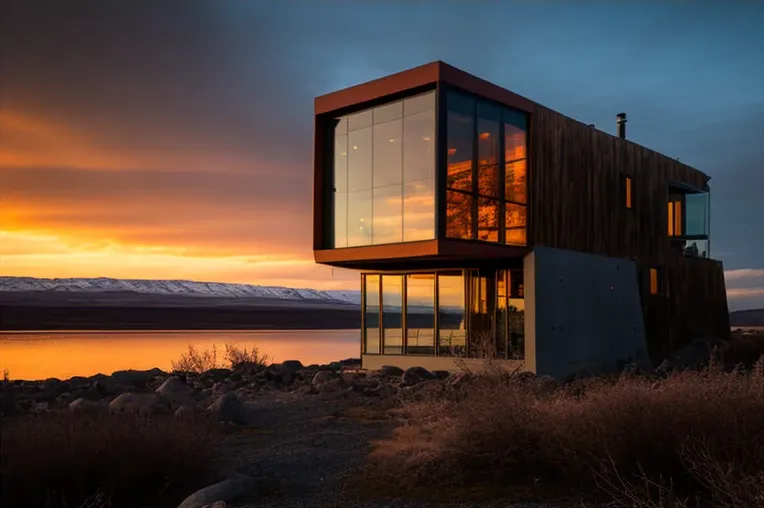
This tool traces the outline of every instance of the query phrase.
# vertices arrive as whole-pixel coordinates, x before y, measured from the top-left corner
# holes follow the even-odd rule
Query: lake
[[[216,346],[219,359],[224,356],[225,344],[230,343],[240,347],[256,346],[274,362],[295,359],[306,365],[316,363],[327,363],[347,358],[357,358],[360,354],[360,330],[314,330],[194,331],[44,331],[0,332],[0,370],[7,369],[12,379],[42,379],[53,377],[64,379],[75,375],[88,376],[100,373],[109,374],[115,370],[160,368],[166,371],[191,345],[199,351]]]

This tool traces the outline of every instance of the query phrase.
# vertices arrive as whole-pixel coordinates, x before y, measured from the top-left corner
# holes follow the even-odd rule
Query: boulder
[[[323,384],[333,379],[336,379],[337,377],[332,371],[323,370],[316,373],[312,379],[311,383],[315,388],[319,385]]]
[[[143,415],[170,414],[172,408],[168,400],[156,394],[131,393],[129,391],[118,396],[109,404],[109,408],[113,411]]]
[[[402,377],[404,374],[404,370],[396,366],[384,365],[379,371],[380,375],[392,377]]]
[[[69,411],[76,413],[98,414],[107,412],[108,408],[105,404],[87,399],[83,398],[78,398],[68,404]]]
[[[191,387],[175,376],[171,376],[164,381],[156,390],[155,393],[170,401],[173,407],[179,407],[183,405],[191,405],[195,404],[195,400],[193,396],[193,391]]]
[[[192,405],[182,405],[175,411],[174,416],[177,419],[181,420],[193,418],[197,413],[196,406]]]
[[[419,383],[423,381],[434,379],[435,377],[431,372],[426,369],[422,367],[417,366],[406,369],[401,378],[404,385],[410,385]]]
[[[212,505],[216,508],[220,507],[216,503],[223,501],[229,501],[251,493],[255,488],[255,483],[254,479],[245,475],[237,474],[232,477],[204,488],[188,496],[177,508],[201,508]]]
[[[141,387],[156,377],[164,374],[163,370],[156,368],[148,370],[122,370],[113,372],[109,377],[117,383],[124,386]]]
[[[298,360],[288,360],[280,363],[280,368],[281,372],[289,372],[294,374],[303,369],[304,367],[302,363]]]
[[[441,380],[445,380],[449,378],[451,374],[449,371],[441,370],[436,370],[432,372],[436,379]]]
[[[234,392],[228,392],[217,398],[206,410],[221,422],[229,422],[239,424],[247,424],[246,409]]]

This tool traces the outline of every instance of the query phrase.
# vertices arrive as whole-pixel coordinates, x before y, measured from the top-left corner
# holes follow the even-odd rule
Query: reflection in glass
[[[472,191],[472,171],[474,130],[475,126],[474,111],[474,101],[470,98],[449,91],[447,98],[447,187],[469,191]]]
[[[506,164],[505,169],[505,196],[507,200],[519,203],[527,203],[527,174],[526,161],[522,160]]]
[[[347,246],[350,247],[355,246],[370,245],[372,240],[372,188],[360,191],[348,193]]]
[[[514,359],[519,360],[525,358],[525,338],[524,315],[524,284],[523,280],[524,274],[522,270],[511,270],[509,273],[509,287],[510,291],[509,298],[509,343],[508,347],[509,359]]]
[[[408,274],[406,278],[406,290],[407,294],[406,305],[407,337],[406,354],[434,355],[435,334],[435,274]]]
[[[527,122],[526,115],[515,110],[503,109],[505,138],[505,162],[509,162],[526,157],[526,138]]]
[[[446,221],[446,236],[449,238],[472,239],[472,219],[473,215],[472,210],[472,195],[454,191],[447,191],[447,198]]]
[[[403,121],[403,181],[407,182],[431,179],[435,177],[435,157],[434,146],[435,118],[434,111],[426,111],[414,115],[405,117]]]
[[[397,275],[382,275],[382,322],[383,354],[403,354],[402,316],[403,302],[403,276]]]
[[[364,348],[365,354],[380,354],[379,317],[379,282],[380,278],[379,275],[370,275],[363,275],[363,281],[362,282],[365,286],[365,299],[363,308],[365,324],[364,331],[365,344]]]
[[[493,306],[495,299],[494,277],[493,273],[474,270],[469,272],[468,280],[470,289],[469,296],[470,301],[468,355],[472,357],[490,358],[495,355],[495,345],[493,320],[494,312]]]
[[[456,272],[452,274],[438,274],[438,304],[439,338],[438,355],[448,356],[457,353],[463,353],[466,345],[466,329],[464,303],[464,280],[461,272]]]
[[[708,212],[709,198],[709,193],[694,193],[692,194],[687,194],[685,198],[685,230],[684,234],[687,236],[709,236],[709,216]]]
[[[420,95],[405,99],[404,100],[403,112],[405,116],[414,115],[426,111],[435,111],[435,92],[431,91]]]
[[[399,119],[403,116],[403,101],[397,101],[392,103],[374,108],[373,113],[373,123],[378,124],[388,122],[392,120]]]
[[[516,205],[508,203],[505,206],[505,243],[515,245],[526,245],[526,238],[526,207],[521,205]]]
[[[368,128],[372,126],[372,110],[368,110],[349,115],[348,120],[348,130],[351,131]]]
[[[401,242],[403,237],[402,232],[402,186],[400,184],[383,187],[378,187],[373,189],[373,199],[372,208],[373,214],[372,233],[372,243],[376,245],[383,244]]]
[[[498,358],[508,358],[509,330],[509,320],[508,297],[507,285],[508,271],[504,270],[497,270],[496,275],[496,354]]]
[[[699,240],[690,240],[686,241],[683,250],[684,254],[689,256],[709,258],[710,256],[709,248],[710,244],[709,240],[705,239]]]
[[[481,197],[478,200],[478,239],[484,241],[495,242],[499,242],[499,226],[500,210],[499,201]]]
[[[370,189],[372,186],[372,128],[368,127],[357,131],[351,131],[348,137],[348,191],[351,192]]]
[[[334,223],[333,227],[334,235],[334,248],[340,248],[347,247],[348,238],[347,223],[347,208],[348,194],[345,192],[336,192],[334,196]]]
[[[403,242],[435,239],[435,192],[434,179],[404,183],[403,198]]]
[[[380,187],[402,183],[402,158],[403,154],[402,141],[402,120],[398,119],[384,123],[374,125],[373,130],[373,187]]]
[[[496,197],[500,197],[499,174],[499,142],[500,110],[485,103],[479,102],[477,107],[478,115],[478,191],[481,195]]]

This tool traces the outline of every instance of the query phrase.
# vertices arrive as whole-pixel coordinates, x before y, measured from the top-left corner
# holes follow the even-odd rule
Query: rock
[[[401,377],[402,381],[404,385],[410,385],[418,383],[426,380],[430,380],[435,378],[435,376],[425,368],[416,366],[418,367],[411,367],[406,370]]]
[[[220,505],[215,504],[221,501],[230,501],[253,492],[255,488],[255,482],[253,478],[245,475],[237,474],[230,478],[204,488],[188,496],[177,508],[202,508],[211,504],[215,508],[223,508],[226,504]]]
[[[217,398],[207,409],[212,415],[220,421],[226,422],[230,422],[238,424],[247,424],[246,409],[235,393],[229,392]]]
[[[94,414],[105,413],[108,411],[108,407],[102,403],[83,398],[78,398],[68,404],[69,411],[76,413],[81,413]]]
[[[193,418],[197,413],[196,406],[190,405],[182,405],[175,411],[174,416],[175,418],[180,420]]]
[[[435,370],[434,372],[433,370],[433,375],[439,380],[445,380],[449,378],[451,374],[449,371],[441,370]]]
[[[549,393],[555,391],[559,387],[559,383],[552,377],[548,375],[536,376],[535,383],[537,388],[539,392],[544,393]]]
[[[330,371],[323,370],[316,373],[312,379],[311,384],[315,387],[336,378],[336,375]]]
[[[655,369],[655,373],[661,376],[666,376],[670,374],[674,369],[673,365],[668,359],[662,361],[660,365]]]
[[[206,505],[205,506],[204,508],[227,508],[227,505],[225,501],[219,500],[220,501],[215,501],[214,503]]]
[[[219,368],[215,368],[207,371],[202,374],[202,378],[206,381],[213,382],[211,383],[224,381],[229,378],[232,373],[230,369]]]
[[[335,392],[342,391],[346,386],[342,378],[338,377],[333,377],[328,380],[322,383],[312,385],[315,392],[322,393],[322,394]]]
[[[164,381],[154,392],[170,401],[173,407],[179,407],[185,405],[192,405],[196,402],[193,396],[193,392],[192,388],[175,376],[171,376]]]
[[[124,386],[141,387],[157,376],[164,374],[163,370],[156,368],[144,371],[136,370],[122,370],[113,372],[110,377],[114,381],[119,384]]]
[[[380,375],[392,377],[402,377],[404,374],[404,370],[396,366],[384,365],[379,371]]]
[[[118,396],[109,404],[109,408],[115,412],[124,412],[142,415],[171,414],[171,405],[168,400],[156,394],[131,393],[127,392]]]
[[[464,386],[470,381],[472,377],[469,373],[465,372],[458,372],[446,378],[445,385],[448,388],[455,389],[459,389]]]
[[[259,372],[263,370],[262,365],[256,363],[250,362],[244,362],[234,366],[232,370],[232,375],[246,376],[250,376]]]
[[[280,363],[280,368],[281,372],[289,372],[294,374],[303,369],[304,367],[300,361],[296,360],[288,360]]]

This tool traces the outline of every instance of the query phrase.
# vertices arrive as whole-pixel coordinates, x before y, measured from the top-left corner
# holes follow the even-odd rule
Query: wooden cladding
[[[710,333],[722,338],[729,334],[726,298],[722,266],[717,261],[687,258],[668,235],[678,227],[676,219],[682,212],[668,205],[670,183],[675,182],[708,191],[708,177],[700,171],[627,140],[612,136],[538,105],[531,120],[529,188],[530,192],[529,243],[614,257],[634,259],[644,271],[644,310],[648,337],[657,344],[652,350],[663,351],[662,347],[673,347]],[[654,274],[648,267],[661,267]]]

